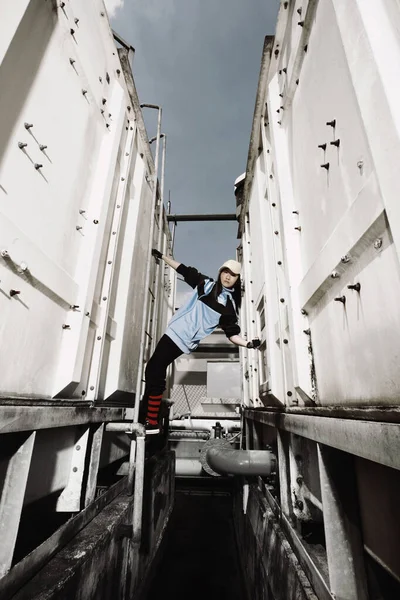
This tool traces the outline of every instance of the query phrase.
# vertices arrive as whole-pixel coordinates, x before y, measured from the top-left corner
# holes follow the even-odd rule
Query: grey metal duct
[[[207,450],[206,457],[206,461],[213,471],[222,475],[232,474],[234,475],[263,476],[267,476],[274,472],[276,467],[276,458],[273,453],[268,450],[246,450],[212,447]]]

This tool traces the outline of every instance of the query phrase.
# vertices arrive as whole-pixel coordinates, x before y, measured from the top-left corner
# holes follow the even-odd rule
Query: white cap
[[[224,264],[220,267],[219,271],[223,270],[225,268],[229,269],[230,271],[236,275],[240,275],[241,271],[241,264],[233,259],[230,259],[223,263]]]

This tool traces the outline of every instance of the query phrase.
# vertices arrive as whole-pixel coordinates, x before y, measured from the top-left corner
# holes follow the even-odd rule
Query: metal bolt
[[[282,71],[282,72],[286,74],[287,72],[287,68],[283,68]]]
[[[78,452],[81,448],[81,446],[79,445],[78,446],[77,444],[76,449]]]
[[[100,222],[96,219],[94,220],[93,221],[94,224],[98,224]]]
[[[282,265],[282,261],[277,261],[277,263],[279,266]]]
[[[70,34],[73,36],[75,34],[75,30],[71,28],[70,30]]]
[[[65,6],[65,2],[60,2],[60,8],[64,8]]]
[[[100,341],[101,340],[101,336],[97,336],[97,340]]]
[[[301,231],[301,226],[296,226],[298,227],[294,227],[295,230]]]
[[[302,13],[302,8],[301,7],[297,9],[297,12],[300,16]]]
[[[359,282],[358,282],[355,284],[347,285],[347,288],[351,290],[353,290],[357,292],[361,292],[360,291],[361,286]]]
[[[2,249],[0,255],[1,253],[1,257],[5,258],[9,258],[9,254],[7,250],[6,249]]]
[[[307,335],[310,335],[311,334],[311,330],[310,329],[307,329],[303,330],[303,333]]]
[[[62,327],[62,329],[69,329],[71,328],[70,325],[66,324],[63,324]]]
[[[75,18],[74,21],[76,25],[79,23],[79,18]]]
[[[351,258],[349,255],[345,255],[340,259],[341,261],[341,263],[346,263],[350,262]]]
[[[326,163],[325,163],[321,165],[320,166],[328,171],[330,167],[330,163],[328,162]]]
[[[125,178],[123,177],[121,177],[121,181],[125,181]]]
[[[47,149],[47,145],[40,145],[39,148],[42,152],[43,151]]]
[[[99,76],[99,82],[102,83],[102,78],[103,77]]]
[[[103,301],[106,301],[107,299],[107,298],[105,295],[103,298]]]
[[[276,207],[276,203],[272,203],[272,205],[271,203],[272,207]]]
[[[374,241],[373,247],[377,250],[381,248],[383,243],[383,242],[382,238],[378,238]]]
[[[332,145],[338,147],[340,146],[340,139],[337,139],[335,140],[331,142],[330,141],[330,145]]]
[[[122,206],[119,205],[117,205],[116,208],[118,209]]]
[[[21,292],[18,290],[11,289],[9,295],[12,297],[16,295],[19,295]]]
[[[287,339],[283,339],[283,343],[286,344],[288,344],[288,340]]]
[[[288,391],[287,394],[287,396],[291,397],[292,396],[292,392],[290,391]]]
[[[93,391],[95,389],[94,386],[90,386],[90,390]]]
[[[113,263],[112,262],[110,259],[108,262],[109,265]]]
[[[277,122],[280,126],[282,123],[281,121],[277,121]],[[272,178],[272,176],[269,177]]]
[[[119,76],[121,72],[120,69],[117,69],[116,72],[118,76]]]
[[[307,316],[308,314],[306,310],[305,309],[301,309],[301,313],[303,316]]]
[[[19,141],[18,146],[20,149],[24,149],[28,144],[26,143],[20,142]]]
[[[89,92],[85,89],[82,89],[82,95],[86,96],[85,95]]]
[[[331,276],[331,278],[339,278],[340,276],[340,274],[336,271],[332,271]]]
[[[87,312],[86,311],[85,316],[89,317],[91,315],[89,314],[91,313]]]
[[[323,149],[321,150],[325,151],[327,147],[327,144],[325,143],[318,145],[318,148]]]
[[[299,20],[298,25],[302,27],[304,26],[304,20],[300,21]]]
[[[24,123],[25,130],[26,129],[28,130],[33,127],[33,124],[28,123]]]
[[[102,98],[102,104],[105,105],[107,101],[105,98]]]
[[[70,305],[70,309],[75,310],[79,308],[79,305]]]
[[[279,231],[275,230],[274,233],[276,235],[280,234],[279,233]]]
[[[299,475],[298,475],[296,479],[297,484],[300,485],[303,483],[303,476]]]
[[[339,297],[334,298],[335,301],[340,302],[344,304],[346,303],[346,298],[344,295]]]
[[[112,235],[116,235],[116,231],[114,231],[113,230]]]
[[[276,57],[279,55],[279,49],[275,49],[274,53]]]
[[[331,127],[334,128],[335,128],[336,124],[336,120],[334,118],[334,120],[327,122],[326,121],[326,125]]]
[[[297,508],[301,511],[302,511],[304,507],[304,503],[300,500],[297,499],[295,503],[295,508]]]
[[[77,224],[76,229],[77,231],[81,230],[83,227],[78,225]]]
[[[71,65],[75,65],[73,64],[77,61],[75,59],[71,58],[70,57],[69,61]]]
[[[79,471],[78,470],[78,468],[77,467],[73,467],[72,471],[75,472]]]
[[[36,163],[35,162],[34,167],[37,171],[38,170],[42,168],[43,166],[42,164]]]
[[[285,299],[284,298],[280,298],[280,302],[283,303],[285,302]]]

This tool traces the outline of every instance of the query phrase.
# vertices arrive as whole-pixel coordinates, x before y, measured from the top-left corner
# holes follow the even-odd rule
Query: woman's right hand
[[[159,259],[162,259],[162,255],[163,256],[161,252],[154,248],[152,250],[152,256],[154,256],[158,262]]]

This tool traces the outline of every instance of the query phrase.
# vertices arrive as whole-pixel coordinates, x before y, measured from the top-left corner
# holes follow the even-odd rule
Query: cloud
[[[107,11],[110,18],[112,18],[116,15],[117,11],[123,8],[124,2],[124,0],[104,0]]]

